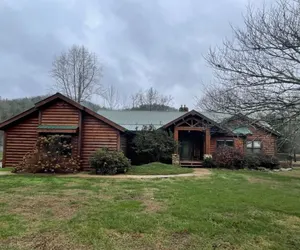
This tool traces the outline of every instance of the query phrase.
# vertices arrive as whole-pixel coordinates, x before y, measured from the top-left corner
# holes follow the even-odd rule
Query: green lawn
[[[177,166],[166,164],[165,164],[157,162],[146,164],[144,165],[136,166],[132,166],[128,172],[127,174],[136,175],[164,175],[177,174],[192,173],[194,169],[184,168]]]
[[[214,174],[207,178],[182,178],[139,180],[129,180],[97,178],[78,178],[47,176],[43,177],[26,175],[0,176],[0,249],[129,249],[255,249],[299,249],[300,243],[300,175],[290,176],[259,172],[214,170]]]
[[[10,172],[15,168],[11,167],[8,167],[4,168],[0,168],[0,172]]]

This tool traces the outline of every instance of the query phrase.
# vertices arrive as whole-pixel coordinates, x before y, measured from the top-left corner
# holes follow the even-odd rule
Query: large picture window
[[[217,140],[217,148],[219,147],[226,146],[230,147],[234,147],[234,140]]]
[[[257,141],[253,140],[255,141],[247,141],[246,148],[247,148],[247,152],[250,153],[260,153],[262,148],[262,144],[261,141]]]

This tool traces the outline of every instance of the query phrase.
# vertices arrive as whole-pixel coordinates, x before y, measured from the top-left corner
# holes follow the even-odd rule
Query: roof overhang
[[[78,126],[60,125],[39,125],[37,129],[38,132],[41,133],[61,133],[66,134],[64,133],[76,134],[78,131]]]

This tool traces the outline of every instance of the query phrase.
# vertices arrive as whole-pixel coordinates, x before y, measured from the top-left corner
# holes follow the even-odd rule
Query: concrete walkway
[[[70,177],[91,178],[98,178],[119,179],[151,179],[160,178],[189,177],[203,177],[211,175],[211,171],[207,169],[199,168],[195,168],[193,173],[182,174],[164,175],[129,175],[123,174],[108,176],[110,175],[94,175],[82,173],[74,174],[64,174],[66,175],[59,174],[54,176],[61,177]],[[0,175],[14,175],[14,174],[8,171],[0,171]],[[35,174],[43,176],[48,174]]]

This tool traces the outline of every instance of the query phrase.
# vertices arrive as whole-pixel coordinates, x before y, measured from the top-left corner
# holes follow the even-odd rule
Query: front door
[[[183,160],[192,160],[192,145],[191,141],[187,140],[183,140],[185,141],[180,142],[180,159]]]

